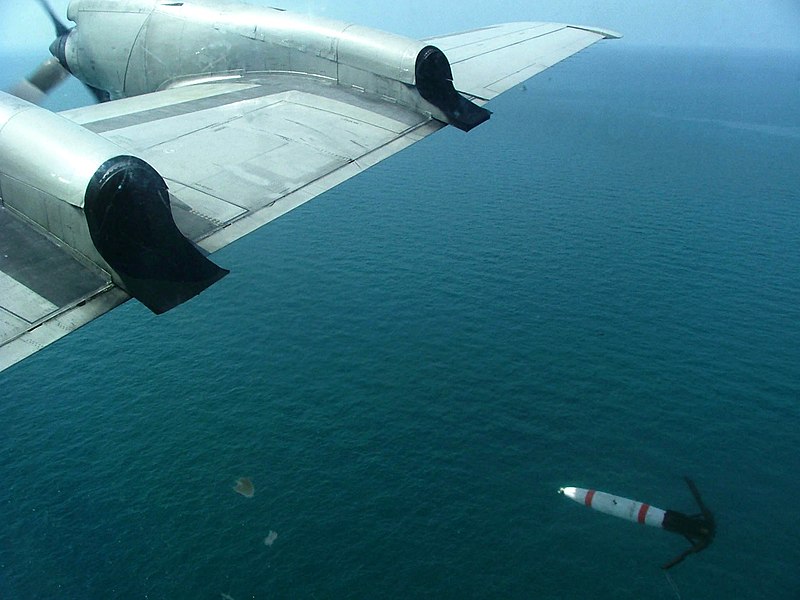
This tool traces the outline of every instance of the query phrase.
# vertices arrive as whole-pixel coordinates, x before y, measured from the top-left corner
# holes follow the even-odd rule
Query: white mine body
[[[578,503],[583,504],[595,510],[627,520],[656,527],[662,527],[666,511],[638,501],[613,495],[603,492],[573,487],[560,488],[559,492]]]

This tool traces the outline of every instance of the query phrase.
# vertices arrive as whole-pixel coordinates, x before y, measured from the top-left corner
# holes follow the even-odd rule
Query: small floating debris
[[[276,531],[270,530],[269,534],[268,535],[264,540],[264,544],[267,546],[272,546],[278,537],[278,535]]]
[[[254,486],[251,480],[247,477],[243,477],[236,480],[236,484],[233,488],[234,491],[248,498],[252,498],[254,495]]]

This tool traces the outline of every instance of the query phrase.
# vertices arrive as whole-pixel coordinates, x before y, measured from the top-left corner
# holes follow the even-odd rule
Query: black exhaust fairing
[[[162,177],[145,161],[131,156],[120,156],[107,160],[95,173],[86,189],[84,208],[91,238],[98,251],[119,276],[126,291],[155,313],[160,314],[193,297],[226,275],[228,271],[219,267],[205,257],[180,231],[174,221],[170,207],[167,186]]]
[[[475,104],[458,93],[454,86],[452,71],[449,61],[441,50],[433,46],[427,46],[418,53],[415,70],[416,76],[416,87],[423,98],[441,110],[447,117],[451,124],[464,131],[468,131],[484,122],[490,118],[491,112]]]

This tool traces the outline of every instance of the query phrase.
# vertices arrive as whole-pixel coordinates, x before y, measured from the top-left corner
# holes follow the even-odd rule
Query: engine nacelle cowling
[[[167,186],[162,177],[145,161],[126,154],[124,150],[106,139],[61,116],[0,92],[0,189],[4,206],[37,225],[78,254],[113,276],[114,281],[156,313],[161,313],[189,299],[227,274],[204,256],[179,230],[172,216]]]
[[[113,97],[133,96],[158,90],[183,82],[225,75],[249,75],[288,72],[328,78],[344,86],[375,95],[467,130],[487,120],[490,113],[461,96],[453,87],[450,63],[441,51],[420,41],[344,22],[295,14],[278,9],[200,0],[177,2],[154,0],[71,0],[67,16],[77,25],[53,44],[53,51],[65,67],[90,86],[109,91]]]

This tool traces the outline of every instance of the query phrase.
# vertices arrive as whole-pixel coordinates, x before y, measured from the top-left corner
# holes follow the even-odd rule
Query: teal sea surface
[[[0,599],[21,599],[417,598],[800,599],[800,91],[800,57],[775,54],[649,49],[607,43],[567,60],[491,103],[493,119],[468,134],[447,128],[213,255],[232,274],[192,301],[158,318],[137,302],[130,302],[0,375]],[[556,494],[560,486],[589,487],[690,513],[697,509],[682,476],[692,476],[718,521],[717,541],[664,576],[660,566],[688,546],[681,537],[590,511]],[[252,479],[256,493],[249,499],[232,490],[239,476]]]

